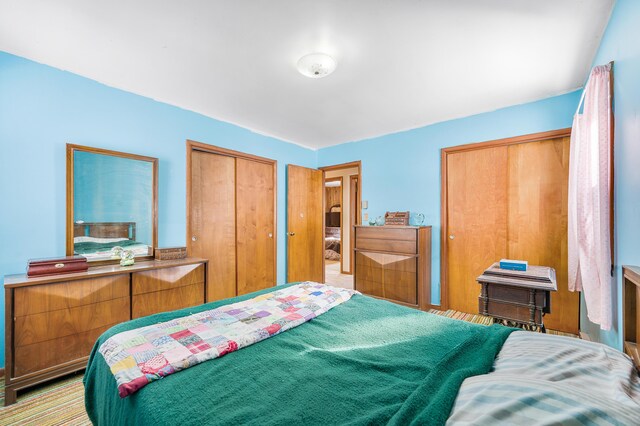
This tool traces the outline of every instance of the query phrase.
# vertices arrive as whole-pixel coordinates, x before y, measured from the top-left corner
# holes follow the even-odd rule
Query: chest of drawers
[[[384,299],[407,306],[424,310],[428,310],[430,306],[431,246],[431,227],[399,226],[383,226],[379,227],[365,226],[355,226],[354,269],[354,281],[355,289],[365,294]]]
[[[93,344],[102,333],[116,324],[139,317],[201,304],[205,302],[207,261],[200,259],[189,258],[180,260],[140,262],[128,268],[113,265],[90,268],[87,272],[32,278],[28,278],[24,275],[10,275],[5,277],[5,406],[14,403],[18,391],[66,374],[84,369]]]

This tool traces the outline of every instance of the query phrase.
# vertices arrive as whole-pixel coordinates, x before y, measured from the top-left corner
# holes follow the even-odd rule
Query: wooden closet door
[[[579,293],[568,291],[568,271],[567,246],[569,137],[565,137],[536,142],[532,142],[508,146],[508,257],[514,259],[525,259],[532,265],[541,265],[553,267],[556,272],[558,291],[551,293],[551,313],[543,317],[546,328],[577,334],[579,330]]]
[[[276,279],[275,226],[274,222],[275,204],[275,186],[274,165],[238,158],[236,162],[236,173],[237,261],[237,290],[239,295],[274,286]]]
[[[189,255],[209,260],[207,271],[207,302],[236,296],[236,232],[235,161],[233,157],[193,150],[191,154],[191,169],[190,222],[187,245]]]
[[[480,286],[475,279],[492,263],[507,256],[507,146],[456,152],[447,155],[447,205],[448,225],[446,236],[449,240],[447,246],[447,293],[448,308],[468,313],[478,313],[478,297],[480,293]]]
[[[287,282],[307,281],[324,282],[324,260],[323,197],[324,187],[322,171],[288,164],[287,168],[288,178],[288,191],[287,195],[288,215],[287,223],[288,227],[288,244],[287,249],[288,255]]]

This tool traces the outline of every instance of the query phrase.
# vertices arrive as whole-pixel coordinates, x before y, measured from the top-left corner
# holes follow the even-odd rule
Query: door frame
[[[441,200],[440,225],[440,306],[433,305],[441,310],[447,310],[449,305],[448,280],[448,240],[447,236],[448,232],[448,204],[447,157],[449,154],[495,147],[534,142],[563,137],[569,137],[571,134],[571,128],[565,128],[561,129],[535,133],[519,136],[449,147],[441,149]]]
[[[354,237],[354,225],[361,225],[361,212],[362,208],[361,204],[362,194],[362,167],[361,160],[320,167],[317,168],[323,172],[323,182],[327,181],[325,175],[327,171],[353,168],[357,168],[357,174],[358,182],[356,206],[357,207],[356,222],[355,224],[350,224],[349,228],[350,244],[349,251],[350,249],[350,273],[344,272],[343,268],[342,257],[341,260],[341,273],[353,275],[354,255],[353,257]],[[341,225],[341,250],[343,245],[343,228]],[[324,256],[323,254],[323,269],[326,268]],[[324,197],[326,192],[323,192],[323,206],[325,202]],[[341,224],[343,223],[341,214]]]
[[[191,227],[192,223],[191,212],[192,170],[192,152],[197,151],[254,161],[272,165],[273,169],[274,197],[273,235],[274,261],[273,270],[274,268],[275,286],[279,280],[277,274],[278,262],[277,241],[278,237],[277,228],[277,212],[278,208],[277,197],[277,184],[278,180],[277,169],[277,161],[268,158],[233,150],[228,149],[187,139],[186,142],[186,242],[187,254],[190,255],[192,247],[191,242]],[[236,282],[237,280],[237,270],[236,272]]]
[[[360,224],[361,218],[360,188],[359,185],[360,175],[349,175],[350,195],[350,204],[352,201],[355,206],[355,215],[354,213],[355,223],[350,228],[350,254],[352,254],[350,257],[350,270],[349,274],[353,275],[354,273],[355,258],[354,254],[355,242],[355,233],[354,226]],[[356,198],[354,199],[353,191],[351,191],[352,185],[353,180],[357,180],[355,185],[356,189]],[[350,212],[351,215],[351,209]]]

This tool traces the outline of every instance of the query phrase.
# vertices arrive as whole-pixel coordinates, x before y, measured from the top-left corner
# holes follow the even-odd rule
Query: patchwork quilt
[[[272,292],[263,294],[254,298],[161,323],[118,333],[107,340],[99,347],[99,352],[104,358],[116,380],[120,397],[124,398],[153,381],[211,359],[217,358],[295,327],[324,313],[336,306],[349,300],[357,291],[338,288],[313,282],[306,282]]]

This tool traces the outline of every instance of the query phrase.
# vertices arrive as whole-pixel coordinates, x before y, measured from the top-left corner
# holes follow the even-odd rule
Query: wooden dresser
[[[206,259],[187,258],[179,260],[141,262],[129,267],[114,265],[92,267],[87,272],[32,278],[27,278],[24,274],[6,276],[4,281],[5,291],[5,352],[6,356],[5,381],[5,405],[15,403],[17,391],[66,374],[84,369],[91,350],[98,337],[109,328],[119,323],[151,314],[202,304],[206,301]]]
[[[430,309],[431,275],[431,227],[399,226],[355,226],[354,267],[354,279],[355,289],[365,294],[384,299],[410,307],[426,310]]]

